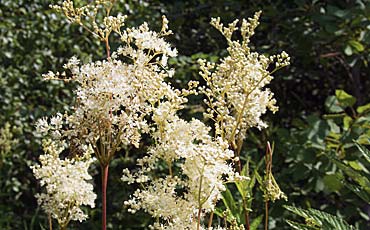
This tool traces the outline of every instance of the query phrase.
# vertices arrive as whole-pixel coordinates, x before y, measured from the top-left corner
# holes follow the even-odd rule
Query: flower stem
[[[265,158],[266,166],[266,176],[267,180],[271,180],[270,176],[272,175],[272,150],[269,142],[267,142]],[[268,226],[269,204],[268,202],[269,202],[268,196],[265,201],[265,230],[268,230]]]
[[[52,224],[52,219],[51,214],[48,214],[49,230],[52,230],[53,229]]]
[[[201,213],[201,207],[199,207],[198,213],[197,226],[197,230],[201,229],[200,228]]]
[[[268,219],[269,215],[268,217],[269,213],[268,215],[269,208],[268,201],[266,201],[265,204],[265,230],[268,230]]]
[[[173,175],[172,168],[172,162],[170,161],[168,161],[169,174],[172,178]]]
[[[246,227],[245,225],[246,230],[250,230],[250,224],[249,217],[249,213],[247,205],[247,201],[243,198],[243,206],[245,213],[244,212],[245,221]]]
[[[109,38],[108,35],[105,39],[105,43],[107,56],[108,62],[110,59],[110,47],[109,42]]]
[[[106,230],[106,194],[108,178],[109,164],[105,165],[103,165],[101,166],[102,172],[102,230]]]
[[[210,229],[212,225],[213,220],[214,212],[212,211],[209,218],[208,228]]]

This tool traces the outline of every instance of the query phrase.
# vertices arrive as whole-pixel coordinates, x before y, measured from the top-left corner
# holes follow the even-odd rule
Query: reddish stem
[[[200,228],[201,214],[201,209],[202,211],[201,207],[201,205],[198,210],[198,215],[197,226],[197,230],[201,229]]]
[[[105,40],[105,42],[107,57],[108,61],[110,61],[110,49],[109,40],[108,36]]]
[[[272,171],[272,156],[273,152],[272,150],[269,142],[267,142],[265,158],[266,164],[266,178],[269,178]],[[269,201],[270,200],[266,199],[265,204],[265,230],[268,230],[269,218]]]
[[[246,230],[250,230],[250,224],[249,217],[249,213],[247,205],[247,201],[246,203],[245,199],[243,199],[243,205],[245,209],[245,218],[246,226]]]
[[[106,230],[106,194],[108,178],[109,164],[105,165],[106,166],[102,165],[101,167],[102,171],[102,230]]]
[[[52,223],[52,219],[51,214],[48,214],[49,228],[49,230],[53,230]]]
[[[214,214],[214,212],[212,211],[209,218],[208,228],[210,229],[212,225],[213,218]]]

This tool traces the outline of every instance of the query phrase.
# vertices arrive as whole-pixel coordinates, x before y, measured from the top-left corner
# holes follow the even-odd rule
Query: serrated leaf
[[[335,94],[340,106],[343,108],[349,107],[353,106],[356,102],[356,98],[351,95],[347,93],[343,90],[337,90],[336,89]]]
[[[287,221],[290,225],[296,229],[310,229],[331,230],[355,230],[355,227],[352,226],[342,219],[336,216],[332,215],[328,213],[313,209],[309,209],[307,210],[291,206],[284,206],[286,209],[304,218],[306,222],[305,224],[302,224],[290,221],[290,223]]]
[[[306,219],[306,218],[310,218],[309,217],[306,210],[292,206],[284,205],[283,207],[289,211],[296,214],[297,215],[302,217]]]
[[[355,228],[342,219],[336,216],[332,215],[328,213],[313,209],[309,209],[309,213],[312,218],[316,220],[320,220],[323,224],[322,225],[322,229],[325,230],[330,230],[334,229],[339,230],[346,230],[355,229]]]
[[[296,230],[320,230],[320,228],[313,227],[311,226],[306,226],[308,225],[298,223],[293,221],[287,220],[286,221],[290,227],[291,227]]]

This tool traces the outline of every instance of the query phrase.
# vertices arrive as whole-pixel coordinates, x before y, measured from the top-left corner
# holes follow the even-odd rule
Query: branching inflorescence
[[[147,147],[147,155],[137,161],[138,169],[131,171],[125,168],[122,179],[130,184],[138,182],[142,186],[124,203],[133,214],[141,208],[158,220],[151,227],[155,229],[204,229],[212,226],[212,218],[205,224],[207,214],[212,214],[218,201],[226,189],[226,182],[248,180],[247,176],[240,175],[241,167],[239,157],[247,129],[252,127],[263,128],[268,125],[260,118],[268,109],[275,112],[277,108],[271,91],[264,87],[271,81],[273,72],[289,63],[289,57],[285,52],[269,58],[251,51],[248,46],[249,40],[258,24],[259,12],[250,20],[243,20],[239,29],[236,20],[225,28],[218,19],[212,19],[211,24],[225,36],[229,46],[228,50],[229,54],[218,64],[199,59],[201,74],[207,85],[198,88],[198,82],[190,81],[188,89],[176,90],[166,81],[174,75],[174,70],[168,67],[168,58],[176,57],[177,53],[163,38],[170,34],[166,17],[162,18],[162,30],[158,32],[151,31],[146,23],[138,27],[122,29],[126,16],[110,16],[114,1],[96,1],[92,4],[78,8],[73,5],[72,1],[68,0],[53,8],[62,12],[72,22],[82,26],[105,43],[108,59],[81,65],[78,59],[74,57],[64,66],[67,73],[57,73],[49,72],[43,76],[47,79],[55,79],[78,82],[75,92],[75,102],[70,113],[59,114],[51,119],[50,124],[46,118],[40,120],[37,125],[38,132],[44,139],[45,154],[40,157],[41,164],[33,167],[34,174],[46,188],[46,192],[38,195],[39,202],[47,213],[58,220],[61,227],[65,227],[70,220],[83,220],[87,216],[80,211],[79,205],[94,206],[95,195],[92,190],[92,185],[86,182],[90,177],[86,171],[94,158],[89,156],[94,154],[102,167],[103,183],[103,229],[105,229],[105,191],[109,164],[113,157],[123,146],[139,146],[143,132],[149,134],[155,144]],[[205,116],[214,120],[215,136],[210,135],[212,129],[199,120],[195,119],[187,121],[179,117],[178,113],[187,101],[186,96],[200,93],[206,96],[207,112]],[[113,32],[119,35],[122,44],[115,52],[111,53],[109,43],[109,35]],[[240,29],[243,42],[232,40],[233,32]],[[97,14],[102,8],[105,14],[102,25],[97,24]],[[158,176],[158,165],[165,165],[166,171],[165,176]],[[59,154],[67,148],[71,153],[66,159],[61,159]],[[276,61],[276,68],[270,72],[266,69]],[[219,226],[214,229],[226,229]],[[236,225],[232,229],[239,229]]]

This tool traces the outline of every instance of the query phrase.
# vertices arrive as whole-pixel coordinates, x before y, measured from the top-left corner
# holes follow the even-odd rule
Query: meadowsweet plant
[[[253,127],[260,129],[264,128],[268,125],[262,120],[262,115],[269,110],[275,113],[278,109],[273,94],[266,86],[273,79],[272,74],[276,71],[288,65],[290,60],[289,56],[284,51],[280,54],[267,57],[256,52],[252,52],[249,47],[250,37],[253,36],[255,28],[258,26],[261,12],[256,12],[253,18],[243,19],[240,27],[237,26],[239,21],[236,20],[226,26],[221,23],[220,18],[212,18],[211,25],[221,32],[226,39],[229,47],[227,49],[228,55],[222,59],[220,63],[212,63],[205,60],[199,60],[201,70],[200,74],[206,82],[206,86],[200,88],[201,92],[206,96],[205,102],[208,107],[204,116],[211,119],[214,123],[215,136],[221,139],[229,145],[229,149],[234,151],[236,158],[236,171],[244,176],[249,174],[248,170],[243,170],[242,162],[239,157],[241,153],[247,130]],[[272,153],[266,156],[266,163],[268,171],[263,183],[263,190],[267,201],[285,197],[278,186],[271,172]],[[246,183],[237,181],[236,185],[242,197],[245,223],[247,229],[249,229],[249,206],[247,201],[252,195],[248,189]],[[232,39],[235,31],[240,31],[241,41]],[[274,65],[271,70],[269,70]]]
[[[269,57],[250,51],[249,45],[250,37],[254,34],[254,30],[259,23],[258,20],[261,12],[257,12],[254,17],[247,20],[243,19],[241,27],[237,27],[238,19],[226,26],[220,22],[220,18],[213,18],[211,24],[225,36],[229,46],[227,49],[229,55],[222,60],[219,64],[199,60],[201,70],[200,74],[207,83],[205,87],[201,88],[207,98],[205,101],[208,107],[205,116],[212,119],[215,125],[216,134],[226,140],[233,149],[240,153],[241,142],[245,139],[247,130],[252,127],[256,127],[260,129],[264,128],[268,125],[262,120],[261,116],[266,113],[268,109],[275,113],[278,109],[273,94],[269,89],[264,87],[272,80],[271,74],[281,68],[289,64],[289,57],[284,51],[280,54]],[[243,41],[232,40],[233,32],[239,30]],[[275,69],[271,73],[268,69],[272,63],[276,65]]]
[[[140,184],[139,188],[124,203],[131,214],[143,209],[156,220],[150,227],[157,229],[244,229],[243,225],[234,220],[229,224],[217,226],[213,222],[213,214],[223,192],[227,190],[226,183],[244,183],[250,179],[242,170],[242,164],[239,157],[246,132],[251,127],[263,128],[268,125],[260,118],[268,109],[275,112],[277,108],[272,93],[266,86],[272,79],[271,74],[289,63],[289,56],[285,53],[270,57],[251,52],[248,46],[249,40],[258,24],[259,11],[252,19],[243,20],[239,29],[237,20],[225,27],[218,19],[212,19],[211,24],[223,34],[229,43],[228,55],[218,64],[200,60],[200,74],[206,82],[206,86],[199,86],[197,81],[189,81],[187,89],[174,89],[168,81],[175,73],[168,65],[168,59],[176,57],[177,52],[164,38],[172,33],[169,29],[166,17],[162,16],[162,29],[158,32],[150,30],[147,23],[131,28],[124,28],[126,15],[111,16],[114,1],[96,0],[85,6],[76,7],[71,0],[67,0],[51,7],[64,14],[70,22],[78,24],[104,43],[106,50],[106,56],[103,60],[82,64],[76,57],[72,57],[64,66],[65,72],[49,72],[44,75],[45,79],[77,82],[75,101],[69,112],[60,113],[50,119],[46,118],[39,120],[36,126],[38,136],[43,138],[44,155],[40,156],[40,163],[32,167],[35,176],[45,188],[45,192],[37,195],[39,203],[49,215],[57,220],[61,229],[65,229],[70,220],[83,220],[88,217],[79,209],[82,204],[94,207],[95,196],[88,173],[88,167],[96,158],[102,169],[102,229],[106,230],[106,195],[109,165],[111,161],[120,149],[130,146],[138,147],[143,142],[142,135],[147,134],[154,144],[146,145],[146,156],[137,160],[137,168],[123,171],[122,180],[130,184]],[[187,104],[187,95],[204,93],[208,109],[204,116],[214,121],[214,127],[209,127],[200,120],[194,119],[189,121],[181,118],[178,113]],[[122,44],[116,51],[111,51],[109,42],[111,33],[118,35]],[[240,29],[242,41],[233,40],[233,33]],[[274,63],[276,67],[273,71],[268,71],[269,66]],[[243,203],[244,212],[248,214],[248,207]],[[244,225],[249,229],[249,222]]]
[[[131,183],[139,183],[143,186],[135,192],[130,200],[125,202],[133,213],[142,208],[158,220],[152,227],[156,229],[201,229],[212,228],[212,218],[217,202],[222,196],[222,192],[226,190],[225,182],[233,182],[240,184],[249,180],[246,173],[242,175],[242,165],[239,158],[243,142],[246,137],[246,132],[249,128],[256,127],[260,129],[268,125],[260,118],[269,109],[273,112],[277,111],[276,102],[271,91],[265,87],[272,79],[272,73],[289,64],[289,56],[284,52],[275,56],[267,57],[251,51],[248,46],[249,40],[258,24],[259,11],[253,18],[243,21],[241,27],[237,27],[238,20],[231,23],[228,27],[224,27],[219,19],[212,19],[211,24],[223,34],[229,43],[228,54],[219,64],[199,60],[201,68],[200,74],[206,82],[205,86],[199,87],[199,91],[206,96],[205,102],[208,107],[205,117],[212,119],[214,123],[214,136],[210,135],[211,128],[196,120],[188,122],[176,117],[176,110],[170,108],[170,103],[156,109],[153,116],[157,129],[152,135],[156,141],[154,147],[149,148],[148,156],[138,160],[139,171],[132,173],[125,169],[123,179]],[[267,201],[285,198],[273,177],[271,170],[271,160],[272,154],[268,154],[266,162],[268,170],[262,186]],[[153,172],[161,162],[165,162],[168,168],[168,176],[159,178]],[[245,229],[234,220],[230,220],[231,226],[217,226],[216,229]],[[232,35],[235,30],[241,30],[242,42],[232,40]],[[249,208],[243,203],[247,230],[249,229],[248,216]],[[252,195],[243,190],[239,191],[244,194],[243,201]],[[272,71],[268,71],[269,66],[274,63],[275,67]],[[178,173],[175,177],[173,168],[177,168]]]
[[[81,25],[99,39],[105,43],[108,59],[81,65],[76,57],[71,58],[69,62],[63,66],[67,70],[60,73],[50,72],[44,75],[45,79],[53,79],[77,82],[78,86],[75,91],[76,103],[71,107],[72,112],[68,114],[58,115],[59,120],[63,120],[63,124],[54,125],[50,135],[66,141],[72,155],[83,152],[80,146],[91,146],[96,157],[100,164],[102,171],[103,229],[106,229],[106,194],[109,164],[116,152],[122,147],[130,145],[138,147],[142,134],[150,131],[147,118],[162,101],[167,101],[173,106],[180,106],[187,100],[181,95],[190,93],[193,86],[189,85],[189,90],[175,90],[164,80],[173,76],[173,71],[167,67],[167,58],[176,56],[177,52],[162,38],[172,33],[168,29],[166,17],[162,18],[163,26],[159,33],[151,31],[146,23],[138,27],[121,30],[126,16],[119,15],[114,17],[109,15],[115,1],[95,1],[91,4],[80,7],[75,7],[72,1],[65,1],[60,5],[55,5],[51,7],[61,12],[72,22]],[[109,43],[109,35],[113,32],[118,33],[123,45],[111,54]],[[39,122],[38,126],[44,134],[50,129],[44,119]],[[105,15],[101,26],[96,21],[96,17],[101,10]]]

